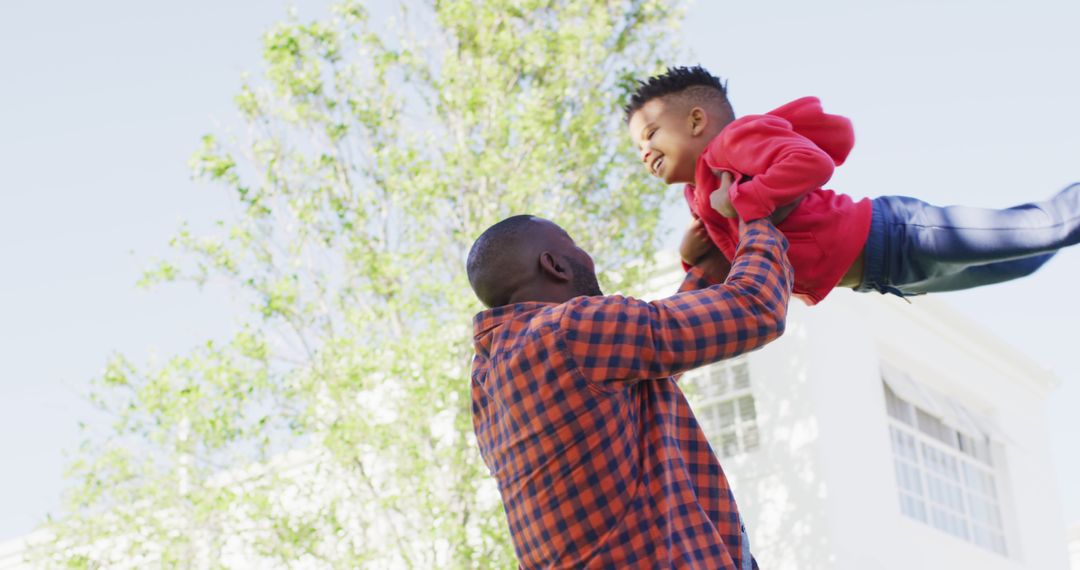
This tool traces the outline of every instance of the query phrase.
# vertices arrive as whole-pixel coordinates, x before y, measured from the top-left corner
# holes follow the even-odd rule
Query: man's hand
[[[730,200],[730,187],[734,181],[730,172],[714,170],[714,174],[718,175],[720,179],[720,187],[710,194],[710,203],[713,209],[726,218],[737,218],[738,214]],[[804,197],[800,197],[793,202],[777,208],[769,217],[773,225],[777,226],[785,220],[796,207],[800,204]]]
[[[695,266],[703,270],[706,274],[719,281],[723,280],[730,269],[730,263],[719,249],[712,241],[700,219],[696,218],[692,221],[685,234],[679,249],[682,260],[688,265]]]
[[[711,250],[717,249],[715,245],[711,240],[702,222],[699,218],[694,218],[685,233],[679,248],[680,255],[683,261],[689,265],[693,265]]]
[[[723,282],[727,277],[731,268],[731,263],[718,248],[715,248],[698,259],[694,266],[702,270],[710,278],[716,282]]]
[[[736,218],[738,215],[731,203],[729,193],[730,188],[733,182],[733,177],[731,173],[727,171],[717,171],[713,170],[714,174],[718,174],[720,181],[719,188],[713,191],[710,195],[710,206],[725,218]]]

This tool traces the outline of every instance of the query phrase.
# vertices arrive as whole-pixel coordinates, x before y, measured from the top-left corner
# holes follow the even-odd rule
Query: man
[[[480,300],[491,309],[475,316],[475,352],[472,375],[473,422],[482,457],[498,483],[518,559],[523,568],[691,568],[737,570],[756,568],[732,493],[718,461],[673,377],[682,372],[759,348],[782,334],[792,278],[784,237],[764,218],[743,225],[740,246],[730,265],[697,224],[687,234],[682,252],[693,265],[677,295],[651,303],[620,296],[602,296],[591,258],[555,223],[530,216],[514,216],[492,226],[474,243],[467,262],[469,281]]]

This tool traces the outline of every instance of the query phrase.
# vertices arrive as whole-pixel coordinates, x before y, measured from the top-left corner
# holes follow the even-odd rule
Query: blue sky
[[[202,134],[230,125],[241,72],[257,70],[261,32],[285,15],[285,1],[152,3],[113,1],[56,5],[17,0],[6,2],[0,24],[0,68],[4,75],[0,108],[0,256],[4,269],[0,288],[0,542],[26,533],[59,505],[64,451],[79,444],[78,420],[96,418],[82,398],[86,383],[115,351],[138,359],[170,356],[207,338],[226,335],[237,311],[226,291],[178,285],[139,291],[134,285],[149,260],[168,255],[166,244],[181,219],[203,225],[230,206],[214,188],[191,183],[186,162]],[[804,94],[821,96],[827,110],[851,117],[857,129],[857,148],[829,186],[858,197],[905,193],[934,203],[1000,207],[1043,198],[1080,177],[1080,78],[1074,26],[1080,19],[1080,2],[963,2],[944,0],[897,3],[830,2],[701,2],[691,7],[684,35],[689,52],[682,64],[699,62],[726,78],[737,113],[760,113]],[[1069,436],[1080,432],[1080,374],[1072,358],[1077,336],[1073,323],[1080,315],[1080,250],[1065,252],[1028,280],[940,297],[1057,374],[1063,383],[1047,405],[1065,521],[1080,521],[1080,490],[1066,482],[1080,481],[1080,454]],[[298,4],[301,17],[317,17],[326,3]],[[676,204],[664,218],[681,226],[684,213]]]

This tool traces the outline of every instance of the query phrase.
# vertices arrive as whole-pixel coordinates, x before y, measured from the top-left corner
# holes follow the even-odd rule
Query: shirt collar
[[[473,318],[474,332],[474,346],[477,354],[484,357],[488,355],[493,335],[493,330],[526,314],[533,313],[543,308],[553,306],[555,303],[535,302],[522,302],[493,308],[479,313]]]

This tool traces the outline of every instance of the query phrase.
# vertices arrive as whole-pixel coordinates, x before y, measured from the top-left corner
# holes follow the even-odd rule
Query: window
[[[898,382],[888,373],[883,375],[887,411],[890,418],[890,436],[901,510],[904,515],[930,525],[950,534],[1002,555],[1007,555],[990,443],[986,434],[969,425],[966,430],[952,426],[963,421],[948,421],[898,395],[889,382],[905,390],[911,388],[902,383],[911,381],[905,378]],[[941,400],[940,408],[960,408],[957,404]],[[930,408],[925,389],[919,402]],[[961,408],[956,411],[966,417],[971,417]]]
[[[745,358],[738,358],[706,366],[684,374],[680,383],[694,403],[695,416],[716,453],[721,457],[729,457],[756,450],[760,445],[755,402],[751,389],[748,363]]]

